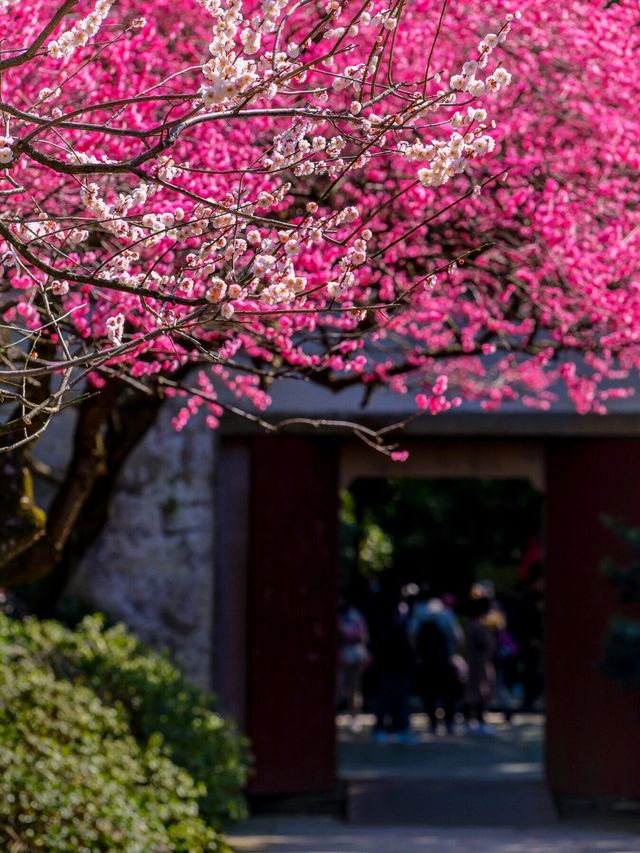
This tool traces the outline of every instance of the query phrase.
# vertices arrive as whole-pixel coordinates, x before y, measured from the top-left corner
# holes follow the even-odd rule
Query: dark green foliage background
[[[385,574],[388,581],[395,585],[411,582],[429,582],[436,593],[451,592],[464,597],[473,581],[481,578],[494,580],[498,590],[514,583],[514,572],[531,540],[541,537],[543,497],[525,480],[448,479],[403,479],[358,479],[342,496],[342,519],[341,566],[343,586],[350,586],[359,575]],[[371,551],[363,547],[372,525],[379,528],[388,542],[371,558]],[[374,544],[382,539],[379,533],[373,537]]]

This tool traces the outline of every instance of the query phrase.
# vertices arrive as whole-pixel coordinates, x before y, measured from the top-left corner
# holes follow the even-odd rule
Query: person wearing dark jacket
[[[390,735],[396,735],[400,741],[412,742],[409,714],[409,698],[412,663],[412,650],[409,642],[407,628],[407,616],[396,604],[384,617],[384,629],[379,632],[380,642],[373,650],[378,674],[378,704],[373,738],[376,742],[383,743],[387,741]]]
[[[456,650],[455,632],[449,630],[447,621],[441,617],[446,610],[435,606],[442,603],[436,599],[431,602],[430,618],[425,618],[419,627],[415,640],[415,645],[417,668],[417,680],[425,711],[427,715],[432,733],[436,735],[438,723],[437,708],[442,706],[446,728],[449,734],[453,733],[455,708],[460,692],[461,686],[453,661]]]

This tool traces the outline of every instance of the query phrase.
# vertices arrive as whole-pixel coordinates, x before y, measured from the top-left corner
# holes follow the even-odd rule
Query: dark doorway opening
[[[436,438],[407,440],[410,458],[402,467],[351,439],[320,438],[314,435],[228,439],[219,470],[222,489],[217,524],[216,610],[217,688],[223,708],[242,717],[253,744],[254,768],[250,788],[254,796],[329,795],[336,790],[335,665],[339,489],[362,477],[446,479],[527,480],[544,496],[545,590],[545,700],[548,716],[545,732],[545,769],[549,789],[560,804],[574,801],[603,804],[639,798],[637,764],[629,759],[639,748],[636,695],[626,692],[601,670],[602,644],[611,615],[620,611],[620,600],[599,566],[612,552],[612,534],[601,522],[602,514],[623,518],[631,525],[640,525],[637,478],[640,461],[640,443],[637,438],[598,437],[518,440],[510,438]],[[505,759],[513,784],[520,778],[517,762]],[[512,824],[513,812],[503,799],[502,818]],[[388,797],[379,813],[390,815]],[[417,817],[422,824],[431,817],[425,812]],[[431,790],[422,802],[434,802]],[[392,744],[385,749],[401,750],[405,747]],[[465,744],[480,744],[468,737]]]
[[[401,479],[361,478],[341,492],[340,527],[340,582],[337,733],[339,777],[365,794],[359,799],[368,821],[381,809],[389,812],[393,789],[398,796],[395,807],[411,811],[412,792],[420,810],[429,799],[424,785],[449,791],[443,798],[429,795],[441,823],[461,796],[474,821],[496,820],[493,810],[504,808],[507,788],[510,796],[523,785],[520,801],[527,813],[535,799],[531,786],[543,788],[544,716],[542,636],[544,594],[542,532],[543,495],[526,479]],[[497,786],[497,796],[479,812],[468,805],[486,784]],[[549,818],[546,800],[539,811]]]

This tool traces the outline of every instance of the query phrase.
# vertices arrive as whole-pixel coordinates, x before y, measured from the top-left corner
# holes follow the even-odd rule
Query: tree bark
[[[37,595],[32,602],[32,608],[40,617],[49,617],[54,615],[58,604],[84,555],[103,529],[108,519],[110,502],[116,487],[119,474],[130,455],[147,433],[156,420],[163,403],[163,398],[128,391],[110,411],[103,442],[104,463],[96,473],[75,524],[67,537],[61,557],[42,583]]]
[[[29,442],[16,449],[0,453],[0,583],[2,583],[1,568],[14,561],[44,536],[46,527],[46,513],[34,503],[33,484],[31,474],[27,462],[27,455],[31,443]],[[50,391],[51,376],[27,383],[23,389],[30,402],[36,405],[45,401]],[[22,433],[8,432],[0,438],[0,445],[8,447],[19,438],[25,437]],[[52,345],[44,341],[39,349],[45,358],[52,358],[54,353]],[[45,414],[36,416],[30,425],[35,434],[44,422]],[[21,415],[21,409],[16,405],[9,417],[9,421]],[[3,347],[9,347],[4,334],[0,339]]]
[[[22,450],[0,454],[0,481],[2,485],[0,492],[0,526],[2,533],[0,537],[0,566],[13,562],[25,551],[33,546],[45,533],[46,514],[34,504],[31,475],[25,461]]]
[[[104,423],[117,395],[119,382],[111,381],[98,393],[85,399],[80,406],[74,435],[73,454],[63,480],[47,514],[44,532],[34,543],[17,558],[4,563],[0,568],[0,584],[11,586],[34,582],[53,570],[60,560],[68,538],[81,513],[88,495],[106,463],[106,456],[103,437]]]

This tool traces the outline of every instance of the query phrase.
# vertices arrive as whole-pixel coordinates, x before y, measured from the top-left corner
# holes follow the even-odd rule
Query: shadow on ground
[[[340,778],[348,780],[377,779],[381,778],[426,779],[539,780],[543,780],[544,718],[542,714],[516,714],[511,724],[504,723],[503,715],[487,715],[493,730],[492,734],[483,737],[463,734],[461,727],[456,728],[457,734],[436,736],[427,733],[425,714],[413,714],[412,729],[417,741],[413,744],[396,743],[380,744],[370,742],[375,718],[371,715],[359,715],[355,732],[351,730],[349,718],[342,714],[338,719],[338,771]]]

